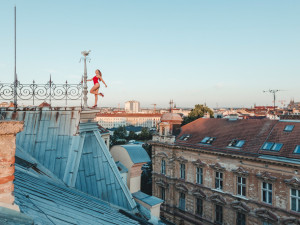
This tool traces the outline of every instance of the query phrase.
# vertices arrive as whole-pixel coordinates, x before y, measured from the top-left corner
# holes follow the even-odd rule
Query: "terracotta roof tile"
[[[224,119],[205,119],[201,118],[182,127],[180,133],[176,139],[176,144],[183,146],[221,152],[226,152],[236,154],[243,154],[255,156],[262,154],[275,155],[283,157],[300,158],[300,155],[293,154],[296,145],[300,145],[300,123],[296,121],[291,121],[287,122],[274,120],[262,119],[240,120],[231,121]],[[266,142],[282,143],[283,145],[280,152],[260,150],[262,146]],[[233,147],[228,147],[228,144],[234,139],[241,140],[245,140],[244,144],[241,148]],[[216,138],[211,145],[198,143],[205,137],[214,137]],[[294,125],[294,128],[292,132],[283,131],[286,125]],[[180,140],[180,136],[189,134],[190,136],[187,141]]]

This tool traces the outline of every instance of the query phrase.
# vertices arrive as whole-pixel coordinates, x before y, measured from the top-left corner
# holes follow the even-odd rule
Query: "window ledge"
[[[221,189],[215,189],[215,188],[211,190],[216,191],[222,193],[226,193]]]
[[[249,200],[246,196],[238,195],[233,195],[234,197],[239,198],[245,200]]]

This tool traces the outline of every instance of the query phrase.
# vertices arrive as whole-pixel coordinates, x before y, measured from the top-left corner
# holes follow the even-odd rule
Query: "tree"
[[[207,112],[208,114],[209,112],[210,118],[213,118],[214,114],[212,110],[206,106],[199,104],[197,104],[193,110],[189,113],[187,117],[185,117],[182,123],[182,125],[184,125],[193,121],[204,116]]]
[[[152,137],[150,132],[148,128],[144,127],[143,127],[139,136],[140,136],[140,140],[150,140]]]
[[[134,131],[130,131],[128,136],[127,139],[128,140],[133,140],[137,139],[138,136],[136,135]]]
[[[117,128],[114,132],[113,136],[117,139],[125,139],[125,138],[127,135],[126,131],[125,126],[121,126]]]

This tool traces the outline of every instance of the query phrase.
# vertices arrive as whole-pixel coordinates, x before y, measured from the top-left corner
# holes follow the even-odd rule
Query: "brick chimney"
[[[17,133],[23,130],[23,122],[15,121],[0,121],[0,207],[8,208],[19,211],[19,207],[14,204],[14,193],[13,195],[14,188],[14,184],[13,184],[15,168],[14,164],[15,162],[16,137]]]

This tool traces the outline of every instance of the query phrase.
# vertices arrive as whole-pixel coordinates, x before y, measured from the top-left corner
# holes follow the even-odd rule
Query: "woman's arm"
[[[87,79],[87,81],[92,81],[94,79],[90,78],[92,79]]]
[[[104,80],[103,80],[101,76],[99,76],[100,82],[101,80],[106,87],[107,87],[107,86]]]

